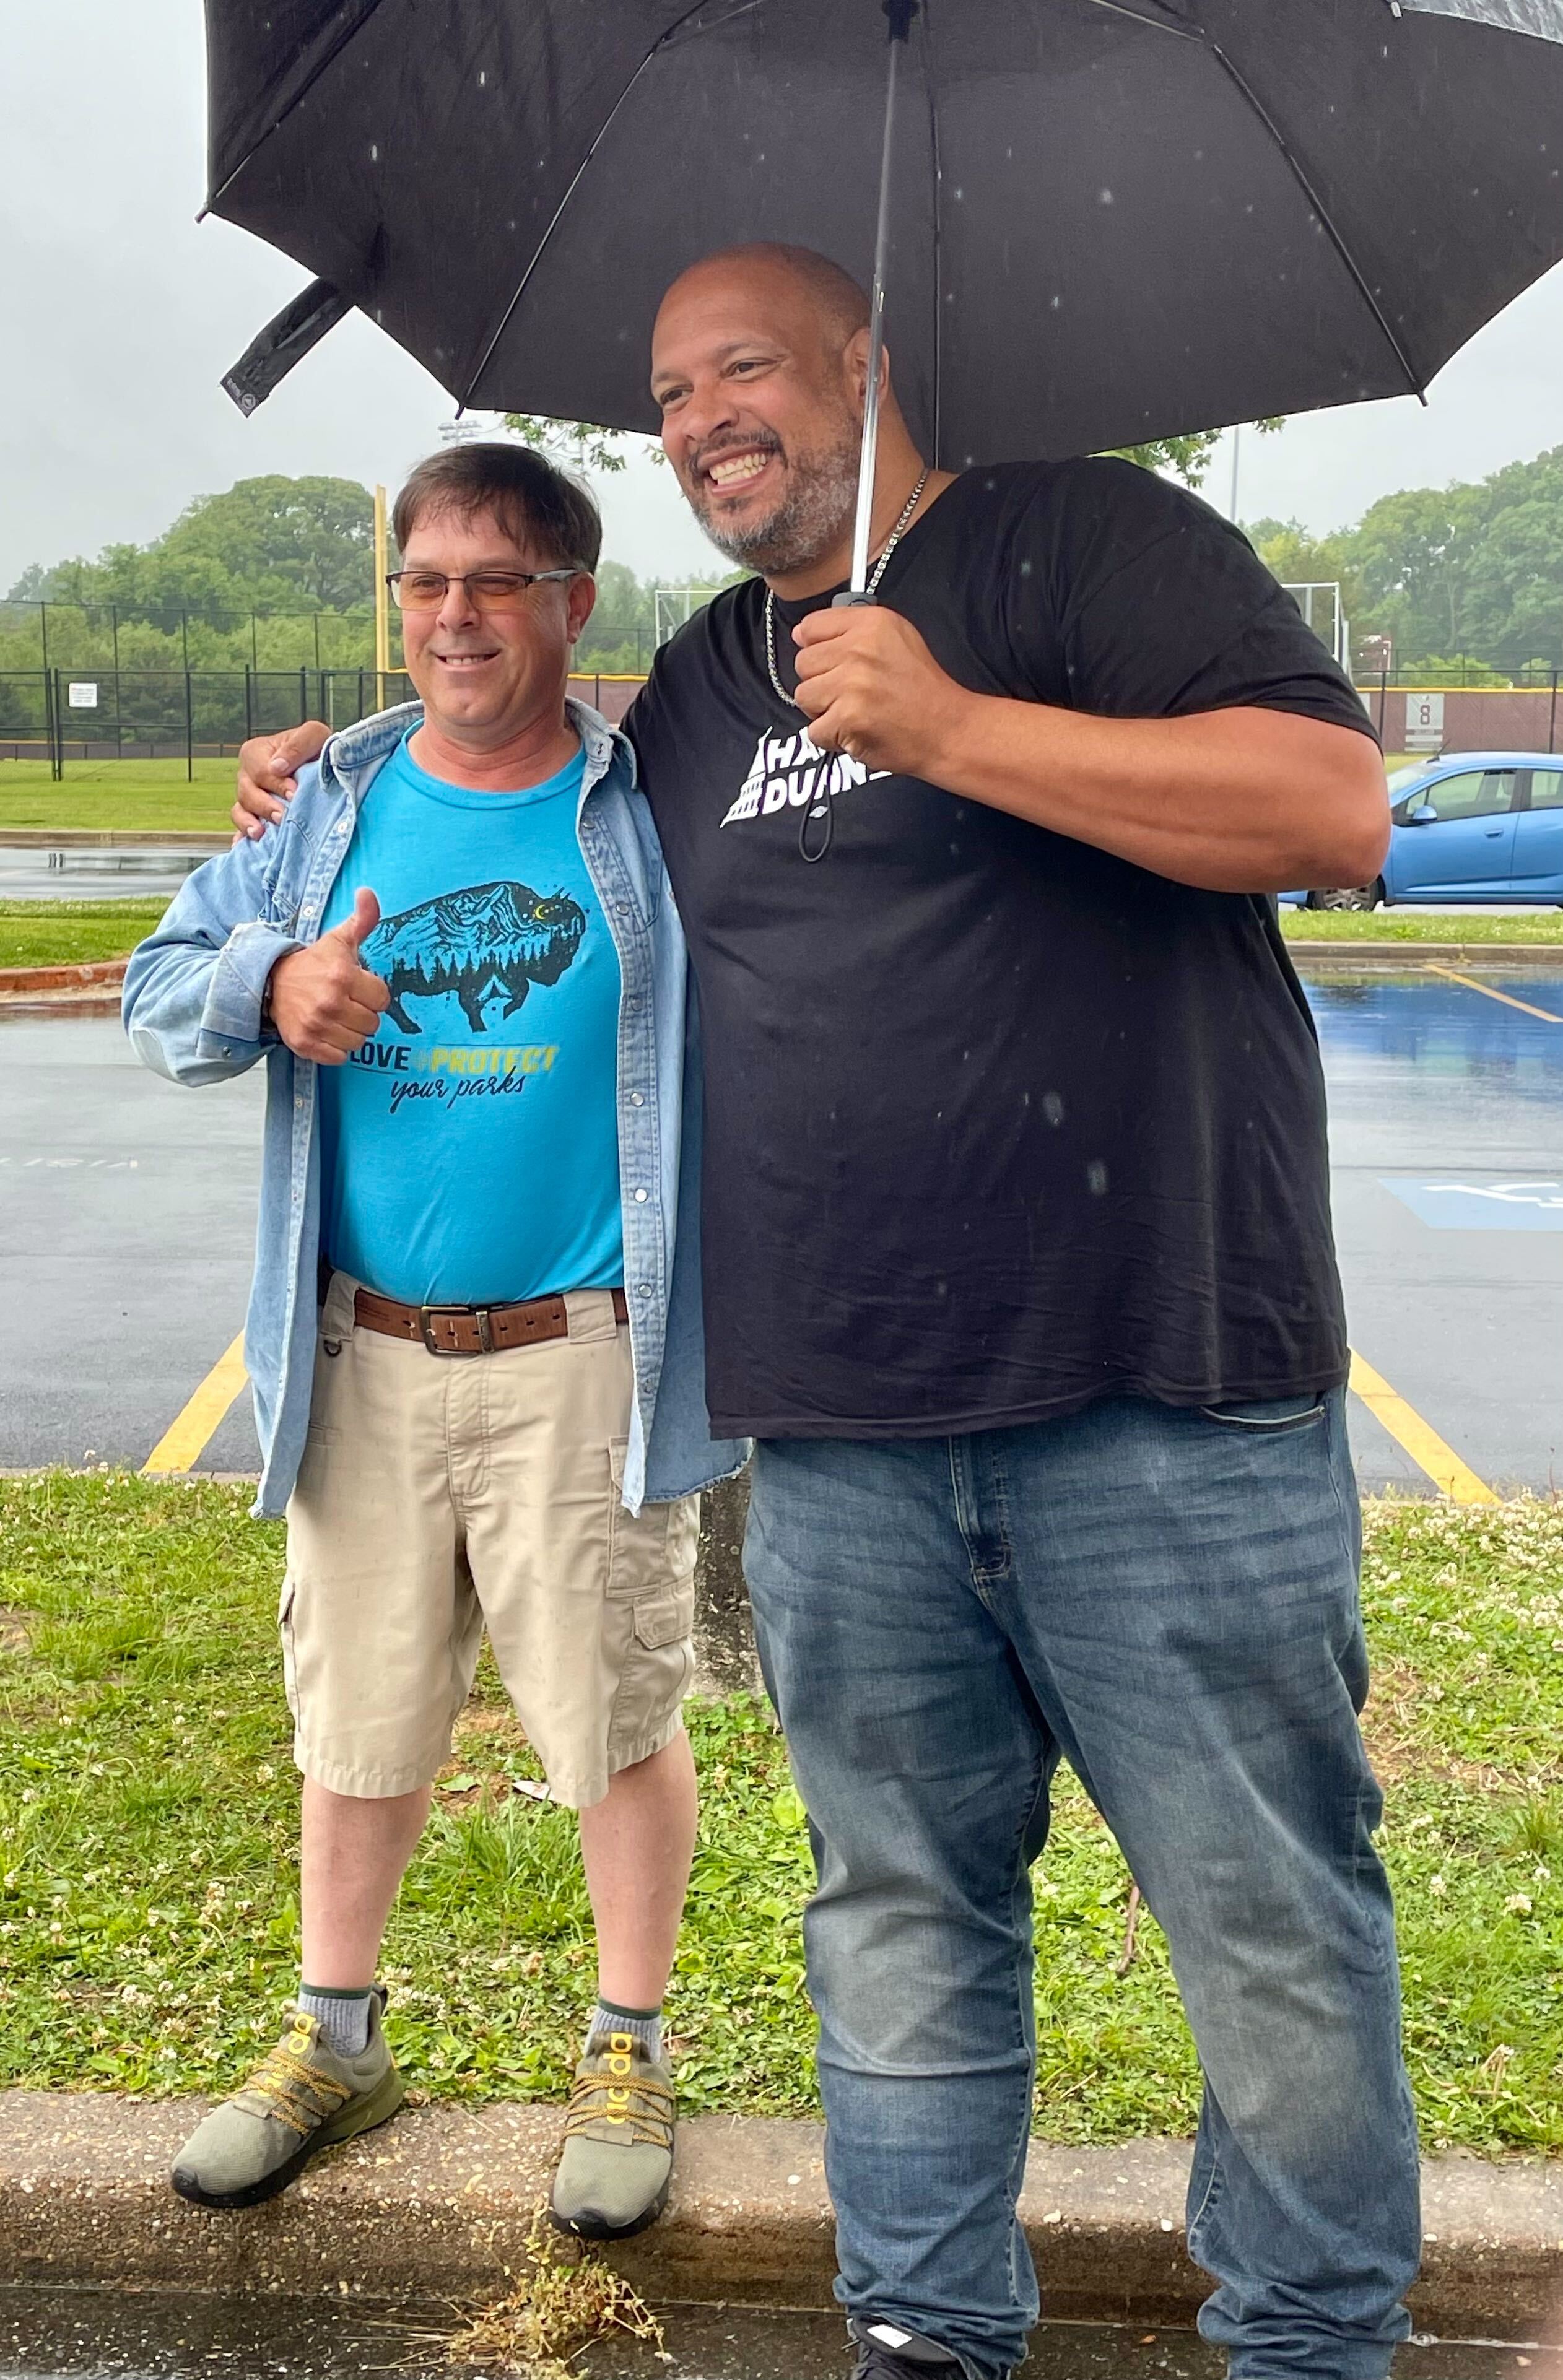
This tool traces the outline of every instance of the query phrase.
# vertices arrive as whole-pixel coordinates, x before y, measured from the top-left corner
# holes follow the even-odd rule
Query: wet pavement
[[[1337,1226],[1355,1347],[1484,1480],[1549,1489],[1563,1470],[1563,967],[1557,974],[1479,972],[1480,990],[1424,972],[1351,978],[1333,969],[1310,984],[1330,1087]],[[115,1019],[13,1017],[0,1021],[0,1293],[9,1327],[0,1337],[0,1465],[105,1460],[138,1467],[240,1328],[250,1271],[263,1082],[258,1074],[192,1095],[149,1074],[133,1059]],[[1426,1491],[1429,1481],[1376,1420],[1353,1400],[1352,1436],[1364,1485]],[[259,1464],[248,1401],[241,1398],[204,1449],[201,1468],[241,1472]]]
[[[0,2290],[0,2380],[210,2380],[211,2375],[264,2371],[275,2380],[362,2380],[386,2373],[418,2380],[453,2373],[443,2337],[453,2319],[448,2307],[420,2313],[266,2301]],[[587,2350],[576,2368],[593,2380],[846,2380],[853,2363],[837,2314],[764,2312],[728,2307],[672,2309],[664,2317],[669,2361],[660,2361],[651,2346],[626,2341]],[[1218,2380],[1225,2362],[1190,2332],[1046,2324],[1033,2335],[1024,2380]],[[1563,2354],[1532,2348],[1449,2342],[1412,2344],[1396,2358],[1396,2380],[1504,2380],[1526,2371],[1536,2380],[1558,2380]]]
[[[158,848],[18,848],[0,845],[0,899],[53,901],[126,898],[171,899],[185,880],[210,854]]]
[[[1441,977],[1321,977],[1309,984],[1329,1083],[1334,1213],[1353,1345],[1486,1482],[1548,1489],[1563,1482],[1563,977],[1481,971],[1466,985]],[[1363,1484],[1424,1488],[1424,1478],[1370,1414],[1353,1401],[1352,1433]]]

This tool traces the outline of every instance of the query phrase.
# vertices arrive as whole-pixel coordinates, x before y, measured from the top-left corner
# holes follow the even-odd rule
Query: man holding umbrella
[[[705,1279],[713,1430],[759,1439],[746,1560],[761,1649],[814,1830],[821,1882],[806,1923],[845,2301],[865,2374],[995,2380],[1018,2364],[1038,2301],[1018,2221],[1033,2066],[1029,1866],[1044,1841],[1050,1774],[1067,1757],[1111,1826],[1167,1937],[1207,2082],[1191,2199],[1191,2250],[1219,2281],[1201,2320],[1240,2379],[1377,2380],[1409,2325],[1399,2301],[1420,2253],[1415,2131],[1399,2050],[1392,1906],[1372,1839],[1380,1800],[1356,1727],[1367,1681],[1357,1597],[1358,1514],[1343,1413],[1348,1354],[1330,1237],[1322,1081],[1307,1009],[1264,896],[1288,883],[1370,879],[1388,832],[1381,762],[1362,706],[1236,529],[1154,476],[1112,460],[931,473],[917,455],[885,378],[872,517],[873,608],[832,603],[847,572],[870,346],[863,293],[809,251],[754,247],[709,259],[676,282],[658,316],[652,370],[667,453],[707,533],[758,575],[721,596],[664,648],[629,722],[690,939],[706,1032]],[[308,731],[247,752],[246,823],[272,813]]]

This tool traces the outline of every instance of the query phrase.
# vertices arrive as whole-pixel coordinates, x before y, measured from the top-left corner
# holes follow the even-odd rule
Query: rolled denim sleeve
[[[187,880],[156,931],[138,947],[128,963],[122,1006],[123,1022],[136,1052],[151,1068],[176,1082],[198,1085],[245,1072],[277,1038],[260,1019],[266,981],[278,960],[304,945],[267,917],[267,843],[245,843],[199,868]]]

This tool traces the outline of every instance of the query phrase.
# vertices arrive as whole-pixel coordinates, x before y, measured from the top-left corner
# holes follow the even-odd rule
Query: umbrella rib
[[[691,0],[691,6],[660,34],[637,65],[601,123],[547,225],[470,379],[459,405],[464,408],[472,403],[474,394],[543,255],[581,181],[622,107],[654,57],[673,42],[695,18],[709,6],[711,0]],[[697,28],[697,33],[715,29],[764,5],[764,0],[734,0],[734,5],[723,12],[713,26]]]
[[[1178,22],[1162,16],[1147,16],[1139,9],[1127,5],[1125,0],[1093,0],[1093,5],[1129,18],[1151,30],[1157,30],[1191,42],[1203,42],[1207,39],[1203,29]]]
[[[261,149],[299,104],[345,48],[349,45],[380,7],[380,0],[369,0],[361,14],[338,32],[282,111],[251,145],[216,190],[210,194],[204,212],[214,209]]]
[[[934,69],[932,16],[934,0],[925,0],[922,22],[922,39],[932,164],[934,224],[933,228],[934,268],[933,274],[934,325],[933,348],[934,381],[932,459],[936,468],[940,467],[943,360],[942,221],[942,175],[935,73]]]
[[[1208,50],[1274,140],[1293,176],[1331,242],[1405,375],[1410,392],[1425,404],[1425,384],[1416,371],[1344,237],[1311,182],[1304,167],[1273,117],[1233,61],[1215,42],[1207,42]]]

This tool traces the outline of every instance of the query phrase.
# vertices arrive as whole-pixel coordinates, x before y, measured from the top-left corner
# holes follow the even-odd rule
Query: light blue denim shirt
[[[265,1058],[267,1092],[256,1264],[244,1339],[264,1467],[254,1511],[266,1518],[285,1510],[305,1446],[318,1326],[321,1171],[315,1063],[293,1055],[260,1016],[265,983],[278,958],[314,941],[372,779],[422,711],[413,704],[382,713],[332,737],[316,763],[302,771],[284,823],[198,868],[128,965],[122,1014],[134,1048],[146,1063],[177,1083],[200,1085],[238,1075]],[[701,1082],[693,1001],[684,940],[648,808],[635,788],[631,749],[592,709],[569,703],[587,757],[577,823],[581,851],[617,950],[622,978],[617,1047],[618,1137],[627,1294],[635,1383],[623,1488],[626,1507],[672,1500],[737,1472],[750,1451],[743,1441],[712,1439],[705,1402],[699,1232]]]

